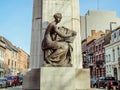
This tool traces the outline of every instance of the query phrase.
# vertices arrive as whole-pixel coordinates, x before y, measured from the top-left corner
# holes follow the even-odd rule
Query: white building
[[[114,29],[120,25],[120,18],[118,18],[115,11],[108,11],[94,10],[90,10],[85,14],[87,15],[81,16],[80,15],[81,21],[81,34],[82,32],[81,36],[82,40],[88,38],[86,37],[91,36],[91,30],[96,30],[96,32],[100,31],[101,30],[105,33],[106,30],[110,30],[110,22],[116,22],[116,24],[111,24],[112,28],[113,29]]]
[[[105,64],[106,68],[106,76],[111,75],[115,77],[116,79],[120,80],[120,27],[116,28],[118,29],[114,29],[114,31],[112,31],[111,37],[110,44],[106,45],[105,48],[105,56],[106,66]]]
[[[3,77],[4,75],[4,69],[3,66],[4,68],[3,64],[4,66],[4,62],[5,56],[4,58],[5,54],[5,44],[1,38],[0,39],[0,77]]]

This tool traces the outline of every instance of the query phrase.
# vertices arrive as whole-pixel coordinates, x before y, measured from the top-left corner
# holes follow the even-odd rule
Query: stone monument
[[[90,88],[90,82],[89,69],[82,69],[82,63],[81,46],[80,27],[79,0],[34,0],[33,10],[32,31],[31,45],[30,62],[30,68],[28,72],[24,75],[23,86],[23,90],[89,90]]]

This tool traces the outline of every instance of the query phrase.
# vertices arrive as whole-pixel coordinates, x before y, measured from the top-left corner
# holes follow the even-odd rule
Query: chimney
[[[111,31],[108,29],[107,29],[105,30],[105,34],[107,34]]]
[[[93,36],[96,32],[96,30],[91,30],[91,36]]]

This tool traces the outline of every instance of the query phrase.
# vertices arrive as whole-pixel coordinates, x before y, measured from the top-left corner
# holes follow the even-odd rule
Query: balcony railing
[[[87,64],[90,66],[88,67],[95,65],[92,63]]]
[[[102,60],[98,60],[100,61],[96,61],[96,66],[99,67],[103,67],[104,65],[104,61]]]

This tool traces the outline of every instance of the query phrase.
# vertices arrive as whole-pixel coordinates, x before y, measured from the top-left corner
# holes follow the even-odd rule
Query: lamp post
[[[112,31],[112,24],[116,24],[116,22],[110,22],[110,31]]]

